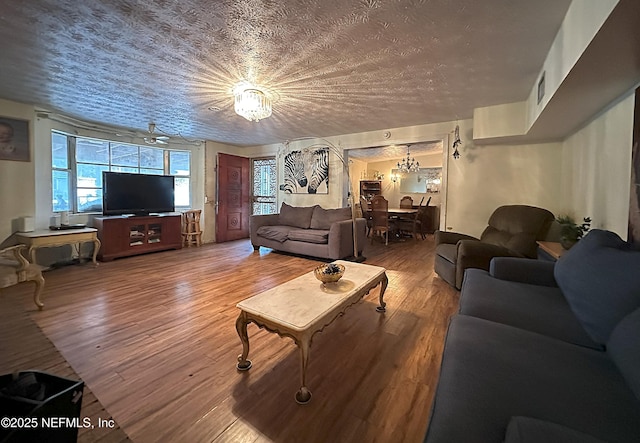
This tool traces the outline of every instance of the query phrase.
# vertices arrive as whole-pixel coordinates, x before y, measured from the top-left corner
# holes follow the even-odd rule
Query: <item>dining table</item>
[[[388,211],[389,217],[395,217],[393,216],[399,217],[416,214],[418,211],[418,209],[412,208],[388,208]]]

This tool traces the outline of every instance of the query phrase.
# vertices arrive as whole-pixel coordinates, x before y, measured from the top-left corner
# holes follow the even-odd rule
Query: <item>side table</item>
[[[97,229],[93,228],[77,228],[79,229],[57,230],[41,230],[30,232],[19,232],[15,234],[21,243],[27,245],[29,258],[32,263],[36,263],[35,250],[41,247],[50,247],[74,244],[79,244],[85,242],[94,242],[94,249],[92,259],[94,266],[97,266],[96,256],[100,248],[101,244],[97,236]]]
[[[537,241],[538,247],[538,258],[544,260],[555,261],[560,258],[563,254],[567,252],[561,245],[559,242],[541,241]]]

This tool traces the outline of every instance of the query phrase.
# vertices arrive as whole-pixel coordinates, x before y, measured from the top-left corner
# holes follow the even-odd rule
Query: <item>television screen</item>
[[[104,171],[102,179],[103,185],[103,215],[123,215],[127,214],[144,215],[151,213],[173,212],[175,208],[174,197],[174,176],[136,174],[132,173],[110,172]]]

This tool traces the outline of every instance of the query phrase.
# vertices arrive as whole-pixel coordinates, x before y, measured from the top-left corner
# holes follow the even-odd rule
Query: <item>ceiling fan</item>
[[[157,135],[155,132],[156,127],[155,123],[149,123],[148,132],[150,134],[146,137],[144,137],[144,141],[148,144],[167,144],[169,139],[169,137],[164,135]]]

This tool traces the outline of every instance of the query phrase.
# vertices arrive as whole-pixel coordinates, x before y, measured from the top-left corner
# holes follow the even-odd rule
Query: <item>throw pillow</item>
[[[351,208],[328,209],[324,209],[320,206],[316,206],[313,212],[310,225],[311,229],[329,229],[334,222],[351,219],[352,215],[351,212]]]
[[[272,240],[282,243],[288,239],[288,234],[291,228],[286,226],[262,226],[256,230],[256,234],[261,237]]]
[[[310,228],[311,219],[315,206],[309,207],[297,207],[291,206],[283,202],[279,214],[279,225],[291,226],[306,229]]]
[[[634,250],[630,244],[624,241],[614,232],[593,229],[557,261],[554,272],[557,283],[575,315],[591,338],[599,344],[606,344],[616,324],[628,314],[640,306],[640,251]]]

